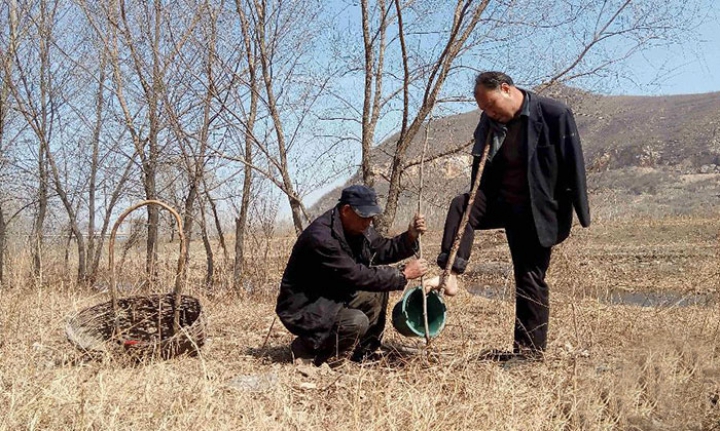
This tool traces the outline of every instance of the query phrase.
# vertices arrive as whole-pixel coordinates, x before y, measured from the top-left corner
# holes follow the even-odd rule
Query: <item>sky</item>
[[[698,29],[698,40],[689,40],[678,46],[670,48],[658,48],[637,57],[630,63],[638,77],[638,85],[618,89],[620,94],[668,95],[673,94],[694,94],[720,91],[720,4],[713,2],[709,2],[711,9],[708,18]],[[671,70],[658,83],[652,83],[656,65],[666,63]]]
[[[720,4],[712,0],[707,0],[706,5],[707,18],[696,30],[696,37],[688,39],[681,44],[649,50],[632,58],[627,64],[633,78],[619,86],[608,88],[602,93],[629,95],[666,95],[720,92]],[[341,178],[319,190],[315,190],[304,198],[306,205],[310,206],[320,197],[333,188],[342,185],[348,178]],[[280,216],[287,216],[290,208],[281,208]],[[475,107],[468,105],[467,112]],[[659,77],[658,70],[665,70]],[[285,202],[281,201],[281,207],[286,207]]]

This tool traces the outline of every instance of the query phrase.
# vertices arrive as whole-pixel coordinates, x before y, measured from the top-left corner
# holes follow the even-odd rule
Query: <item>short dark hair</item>
[[[514,87],[514,82],[510,76],[502,72],[496,71],[489,71],[478,74],[475,80],[475,86],[473,90],[476,91],[479,86],[483,86],[485,89],[494,90],[500,87],[504,83]]]

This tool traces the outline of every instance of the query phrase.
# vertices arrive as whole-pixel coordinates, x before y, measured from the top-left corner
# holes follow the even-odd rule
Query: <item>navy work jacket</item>
[[[363,234],[360,247],[353,250],[346,239],[341,222],[339,208],[336,206],[316,219],[302,232],[294,246],[282,279],[276,309],[278,317],[289,331],[314,343],[314,348],[319,349],[329,337],[338,312],[345,305],[351,301],[355,292],[360,291],[382,292],[403,289],[407,282],[400,270],[386,265],[412,256],[417,249],[417,242],[411,243],[407,232],[392,238],[384,238],[371,226]]]

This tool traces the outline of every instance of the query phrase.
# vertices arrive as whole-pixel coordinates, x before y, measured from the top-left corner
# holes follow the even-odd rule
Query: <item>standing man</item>
[[[549,292],[545,279],[553,246],[567,238],[571,229],[573,207],[582,226],[587,227],[590,223],[584,163],[580,140],[572,112],[566,105],[515,86],[511,77],[501,72],[486,72],[476,76],[474,96],[482,114],[474,135],[472,185],[475,181],[484,147],[491,146],[470,215],[450,276],[439,284],[450,296],[457,291],[457,275],[465,271],[471,251],[475,229],[504,228],[512,258],[516,288],[516,316],[513,352],[495,352],[492,357],[497,360],[509,360],[513,358],[541,359],[546,348],[549,316]],[[444,269],[464,211],[470,198],[468,193],[453,198],[446,220],[438,265]]]
[[[411,260],[405,267],[396,268],[385,265],[413,256],[418,247],[417,239],[426,229],[424,217],[417,214],[406,232],[391,239],[383,237],[371,226],[372,218],[381,212],[374,189],[356,184],[343,190],[338,204],[315,220],[302,232],[294,246],[283,276],[276,308],[278,316],[287,329],[297,337],[290,345],[295,358],[310,359],[318,366],[333,356],[352,351],[351,360],[361,361],[379,347],[384,330],[389,290],[403,290],[408,280],[420,277],[427,271],[427,262],[423,259]]]

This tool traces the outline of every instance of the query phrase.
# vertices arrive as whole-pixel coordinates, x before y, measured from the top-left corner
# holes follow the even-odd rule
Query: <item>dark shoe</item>
[[[482,361],[505,362],[511,361],[520,362],[538,362],[544,360],[544,354],[542,351],[531,349],[523,349],[516,351],[507,351],[495,349],[490,349],[483,351],[479,354],[478,359]]]
[[[536,349],[530,348],[522,348],[518,349],[515,349],[514,353],[515,355],[515,359],[518,359],[530,362],[542,362],[544,359],[544,351]]]
[[[293,360],[301,359],[302,360],[315,360],[316,355],[314,351],[308,347],[306,343],[302,339],[298,337],[293,340],[290,346],[293,356]]]
[[[350,361],[358,363],[376,362],[380,361],[383,357],[382,353],[376,350],[367,349],[361,348],[357,348],[350,357]]]
[[[480,352],[478,356],[478,360],[482,361],[501,362],[505,362],[515,357],[515,353],[510,351],[495,349],[487,349]]]

